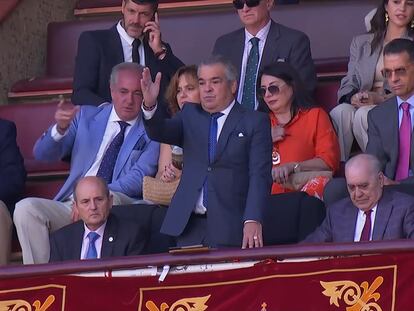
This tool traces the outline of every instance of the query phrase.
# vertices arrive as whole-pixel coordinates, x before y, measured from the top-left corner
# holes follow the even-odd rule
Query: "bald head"
[[[366,211],[373,208],[381,198],[384,184],[384,176],[382,172],[380,163],[375,156],[367,154],[360,154],[347,161],[345,168],[345,173],[348,191],[349,191],[350,197],[354,205],[361,210]]]

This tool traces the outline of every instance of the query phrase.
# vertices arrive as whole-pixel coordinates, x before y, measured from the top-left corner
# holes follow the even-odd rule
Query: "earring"
[[[385,19],[386,25],[388,23],[389,19],[388,13],[386,11],[385,15]]]

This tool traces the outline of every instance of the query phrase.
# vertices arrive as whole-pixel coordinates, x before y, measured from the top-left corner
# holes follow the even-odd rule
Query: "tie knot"
[[[217,113],[212,113],[210,117],[213,119],[217,119],[216,120],[222,116],[224,115],[224,114],[220,112],[215,112]]]
[[[138,39],[134,39],[133,43],[132,44],[133,48],[136,49],[141,45],[141,41]]]
[[[254,37],[250,39],[250,41],[252,45],[252,46],[257,47],[260,40],[259,38],[255,37]]]
[[[369,210],[364,212],[364,214],[367,216],[365,217],[370,217],[372,212],[372,209]]]
[[[92,243],[93,243],[101,236],[97,233],[92,231],[90,232],[89,232],[87,236],[91,244]]]
[[[128,125],[129,127],[129,123],[128,123],[124,121],[118,121],[118,123],[120,126],[121,132],[125,132],[125,130],[127,127]]]
[[[409,111],[410,105],[408,102],[403,102],[401,105],[401,107],[405,113],[406,112]]]

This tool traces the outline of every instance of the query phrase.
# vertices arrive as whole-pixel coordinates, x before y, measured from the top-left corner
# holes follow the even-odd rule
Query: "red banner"
[[[250,268],[214,272],[168,275],[164,282],[158,282],[158,277],[94,277],[61,275],[20,279],[2,280],[0,284],[0,311],[71,311],[94,310],[122,311],[126,310],[143,311],[185,311],[189,310],[204,311],[250,310],[255,311],[322,311],[329,310],[364,311],[414,311],[414,300],[412,295],[414,291],[414,254],[402,254],[376,255],[291,263],[264,262]]]

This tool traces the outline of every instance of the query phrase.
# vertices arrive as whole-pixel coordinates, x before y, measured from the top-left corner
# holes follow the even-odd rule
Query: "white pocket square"
[[[244,134],[240,132],[238,135],[238,137],[244,137]]]

